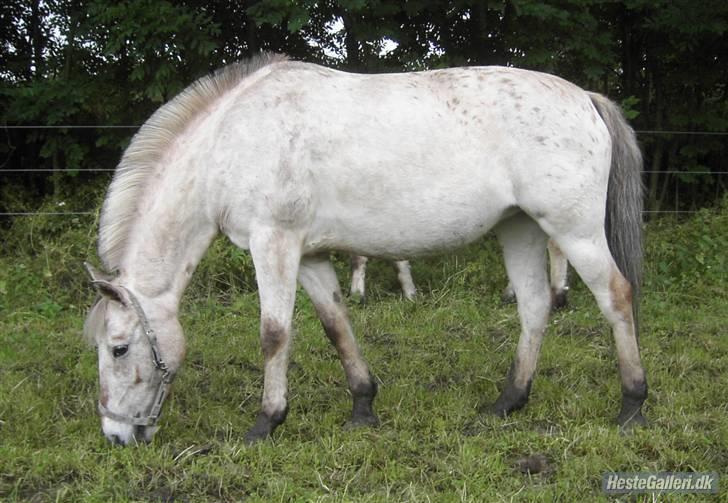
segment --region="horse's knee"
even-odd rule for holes
[[[287,348],[289,337],[289,330],[276,320],[271,318],[264,317],[261,321],[261,328],[260,332],[262,352],[266,361],[270,360],[279,353]]]

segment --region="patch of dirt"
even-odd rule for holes
[[[520,458],[515,462],[514,466],[516,470],[523,474],[534,475],[536,474],[547,475],[553,472],[555,468],[548,458],[543,454],[535,453],[530,455]]]

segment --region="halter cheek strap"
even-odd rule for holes
[[[99,413],[103,416],[116,421],[137,426],[154,426],[158,421],[161,414],[162,407],[174,379],[174,375],[168,368],[162,357],[155,332],[151,327],[144,311],[135,295],[129,290],[121,286],[127,294],[133,308],[139,320],[145,335],[150,345],[154,365],[159,377],[157,384],[157,389],[148,414],[144,417],[135,417],[114,412],[110,410],[99,402],[98,407]]]

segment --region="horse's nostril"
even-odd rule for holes
[[[117,435],[113,434],[108,437],[108,438],[113,445],[121,445],[122,443],[121,438]]]

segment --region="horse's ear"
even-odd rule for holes
[[[84,267],[88,273],[92,282],[99,281],[105,281],[109,282],[113,279],[112,275],[101,272],[89,263],[84,261],[83,263]]]
[[[96,280],[92,281],[92,285],[102,296],[120,303],[127,307],[131,305],[125,290],[122,288],[106,280]]]
[[[98,293],[107,298],[121,303],[126,306],[131,305],[124,289],[110,282],[114,277],[99,271],[87,262],[83,263],[91,278],[91,283]]]

